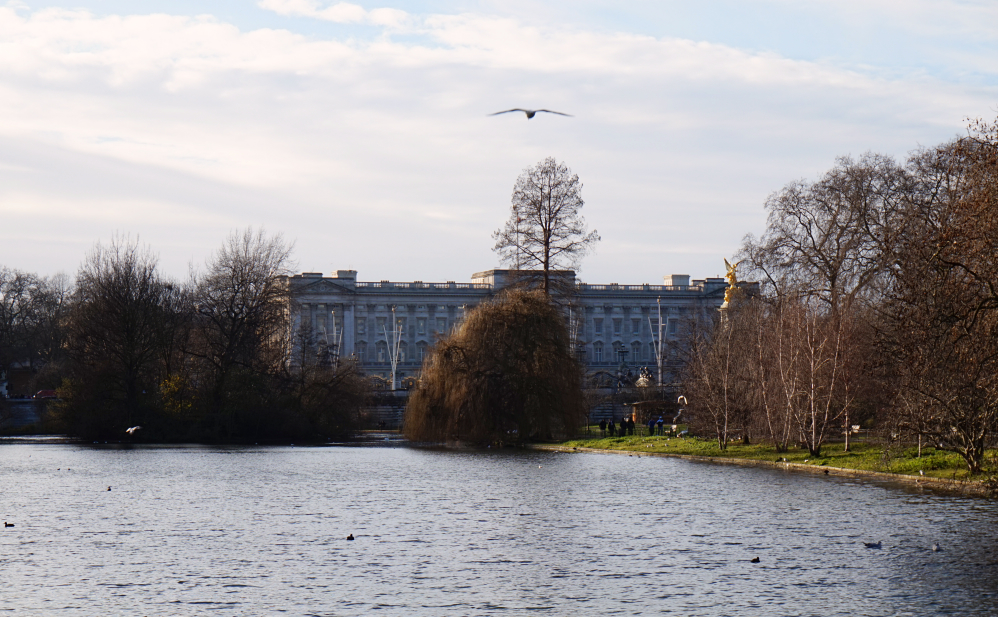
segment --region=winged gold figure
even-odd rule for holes
[[[737,289],[738,280],[737,279],[736,268],[741,262],[739,261],[732,264],[724,257],[724,261],[727,272],[724,278],[728,281],[728,286],[725,291],[725,298],[724,305],[727,306],[734,296]]]

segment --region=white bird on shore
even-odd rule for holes
[[[681,395],[680,395],[677,400],[678,405],[679,404],[688,405],[688,402],[685,396]]]
[[[525,113],[528,120],[533,118],[538,113],[543,112],[572,117],[571,115],[551,110],[543,109],[532,110],[517,108],[506,110],[489,114],[491,116],[518,111]]]
[[[129,428],[124,431],[130,435],[133,435],[138,431],[142,429],[142,427],[140,426],[135,426],[133,427]]]

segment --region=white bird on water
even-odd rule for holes
[[[129,428],[124,431],[130,435],[133,435],[138,431],[142,429],[142,427],[140,426],[135,426],[133,427]]]
[[[531,110],[527,109],[516,108],[488,114],[491,116],[514,112],[521,112],[525,113],[528,120],[533,118],[538,113],[542,112],[555,114],[569,117],[573,117],[571,115],[556,111],[544,109]]]

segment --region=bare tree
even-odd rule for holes
[[[15,362],[28,360],[29,353],[27,344],[28,334],[33,328],[37,317],[36,302],[42,283],[38,277],[32,274],[2,267],[0,271],[0,373],[6,373]]]
[[[776,386],[786,407],[779,415],[788,414],[795,424],[796,437],[816,456],[832,428],[841,420],[849,424],[849,412],[856,404],[856,393],[869,391],[864,382],[870,373],[856,359],[875,355],[874,338],[854,336],[882,297],[889,274],[890,258],[884,248],[893,241],[905,196],[911,184],[911,176],[891,159],[867,153],[857,161],[844,157],[816,182],[793,182],[767,199],[769,215],[766,233],[759,240],[747,237],[741,256],[771,298],[774,312],[767,319],[780,330],[760,333],[759,342],[769,338],[770,351],[759,348],[759,360],[776,364],[757,367],[767,387]],[[771,388],[762,400],[768,423],[775,417]],[[782,435],[786,427],[778,423]]]
[[[931,438],[935,446],[962,454],[972,474],[981,471],[985,449],[991,444],[998,429],[998,231],[998,124],[976,123],[968,137],[914,155],[909,166],[917,180],[894,252],[893,285],[886,313],[891,327],[888,333],[889,349],[897,358],[903,389],[896,409],[901,417],[898,425]]]
[[[45,278],[21,271],[0,267],[0,373],[7,372],[14,363],[33,372],[35,385],[42,382],[45,389],[54,388],[58,383],[58,365],[64,354],[65,315],[70,303],[71,286],[67,277],[63,274]],[[47,375],[38,376],[39,371],[43,371]]]
[[[797,330],[793,322],[798,315],[793,304],[779,300],[764,302],[759,298],[754,304],[756,309],[751,322],[753,336],[752,345],[753,355],[751,359],[758,397],[756,422],[762,425],[778,452],[786,452],[794,432],[794,400],[800,390],[798,365],[799,357],[792,333]]]
[[[721,450],[725,450],[736,423],[737,414],[743,394],[742,371],[745,367],[741,362],[739,344],[741,329],[737,317],[728,315],[723,321],[719,316],[713,316],[709,321],[697,318],[692,319],[687,330],[683,348],[686,358],[683,376],[683,390],[689,401],[688,408],[693,413],[693,429],[699,433],[709,431],[713,433]]]
[[[207,384],[206,401],[207,409],[218,426],[231,426],[221,416],[234,410],[232,403],[260,383],[253,375],[277,370],[289,351],[286,338],[289,304],[289,293],[285,276],[290,273],[291,247],[280,235],[269,237],[262,232],[248,229],[241,233],[234,231],[209,261],[204,272],[192,274],[194,325],[188,353],[201,361],[204,368],[200,380]]]
[[[161,279],[157,272],[157,260],[148,249],[139,246],[138,242],[116,237],[106,246],[97,243],[79,270],[68,334],[72,377],[63,391],[65,417],[71,429],[85,436],[105,436],[112,435],[145,418],[151,406],[162,374],[161,366],[162,329],[172,284]]]
[[[869,153],[855,161],[847,157],[838,159],[835,166],[816,182],[797,181],[768,197],[766,207],[769,212],[766,231],[759,240],[747,236],[741,255],[754,274],[777,295],[784,295],[789,288],[796,294],[804,293],[821,301],[830,312],[837,313],[848,310],[856,299],[874,299],[890,260],[881,248],[896,232],[900,210],[911,178],[893,159]]]
[[[504,227],[493,234],[496,243],[493,250],[499,253],[502,261],[520,271],[536,271],[541,279],[541,287],[549,296],[556,277],[551,276],[559,269],[578,269],[581,258],[593,250],[600,237],[595,230],[588,232],[580,211],[584,204],[581,194],[582,184],[566,165],[549,157],[532,167],[524,170],[517,180],[512,197],[511,214]]]

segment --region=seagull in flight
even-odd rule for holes
[[[551,113],[564,116],[571,117],[571,115],[556,111],[544,109],[531,110],[518,108],[511,109],[489,114],[491,116],[513,112],[521,112],[525,113],[528,120],[533,118],[539,112]]]
[[[135,426],[133,427],[129,428],[124,431],[130,435],[133,435],[143,427],[140,426]]]

